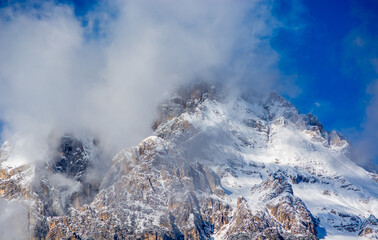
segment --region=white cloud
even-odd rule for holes
[[[17,240],[29,239],[29,234],[27,214],[26,208],[23,204],[4,200],[0,198],[0,239]]]
[[[6,124],[6,129],[3,133],[3,139],[22,138],[24,143],[18,151],[25,152],[25,156],[33,161],[43,159],[52,141],[65,132],[79,134],[88,132],[99,137],[103,144],[112,154],[121,148],[136,144],[151,132],[151,127],[155,114],[156,104],[167,90],[178,85],[198,80],[224,81],[231,85],[250,87],[257,91],[265,91],[275,85],[279,76],[276,66],[278,56],[270,47],[269,38],[277,24],[270,12],[270,3],[265,1],[169,1],[104,1],[100,3],[101,7],[89,13],[86,17],[90,23],[84,28],[69,6],[61,4],[56,5],[51,2],[42,3],[40,8],[14,11],[12,7],[1,10],[0,47],[0,113]],[[90,33],[96,20],[100,28],[95,30],[101,37],[94,39]],[[111,13],[102,10],[113,9]]]
[[[377,162],[378,164],[378,150],[377,146],[378,138],[378,85],[378,79],[367,88],[368,94],[371,94],[372,97],[366,109],[366,119],[363,125],[363,131],[358,135],[356,143],[356,152],[357,162],[363,166],[367,167],[371,170],[375,168],[369,164],[374,163],[376,172],[378,169]]]

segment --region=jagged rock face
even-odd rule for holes
[[[35,191],[45,204],[45,209],[49,212],[48,216],[63,215],[68,213],[71,207],[79,207],[86,203],[90,203],[99,189],[99,182],[93,180],[92,178],[88,179],[85,174],[91,170],[90,154],[89,149],[93,149],[95,146],[93,141],[85,146],[84,141],[68,135],[62,137],[56,151],[56,153],[50,161],[44,167],[41,172],[37,172],[40,177],[34,185],[33,187]]]
[[[224,197],[224,193],[220,185],[220,180],[212,170],[198,163],[191,163],[180,154],[181,149],[177,146],[173,147],[167,144],[164,140],[157,137],[152,137],[143,141],[138,147],[118,154],[114,160],[115,164],[103,181],[103,188],[92,203],[85,208],[73,211],[68,218],[55,218],[51,220],[50,231],[56,235],[47,235],[52,239],[63,234],[64,229],[74,229],[68,233],[73,237],[75,233],[85,239],[107,239],[116,237],[122,239],[135,239],[157,234],[161,239],[194,239],[203,238],[208,239],[213,232],[228,222],[228,216],[231,211],[230,206],[215,198],[210,197],[214,195],[218,198]],[[79,219],[85,219],[84,223]],[[106,228],[106,233],[102,230]]]
[[[199,84],[189,89],[184,88],[161,104],[160,118],[154,124],[154,134],[141,142],[138,146],[123,150],[113,158],[113,163],[100,184],[90,182],[86,176],[91,167],[93,155],[87,143],[72,137],[63,138],[58,148],[58,154],[46,165],[35,170],[40,176],[29,192],[38,207],[31,211],[35,216],[33,222],[35,238],[60,239],[308,239],[343,237],[376,237],[377,191],[376,175],[367,173],[349,160],[350,145],[342,135],[334,131],[326,131],[316,117],[309,114],[303,115],[291,104],[276,93],[271,93],[265,98],[250,96],[224,98],[217,87],[207,84]],[[18,187],[12,187],[8,196],[26,197]],[[23,179],[26,170],[11,170],[19,176],[15,186]],[[1,176],[8,176],[10,171],[6,170]]]
[[[166,122],[175,118],[186,112],[190,112],[191,113],[196,110],[197,107],[206,100],[213,100],[220,97],[221,93],[217,93],[217,88],[213,85],[205,83],[201,83],[192,86],[188,88],[187,86],[179,89],[176,92],[172,93],[174,96],[163,101],[160,105],[159,112],[159,118],[153,125],[153,129],[157,131],[157,129],[161,123],[166,123]]]
[[[61,139],[61,143],[58,147],[58,155],[54,161],[51,164],[53,172],[60,173],[67,175],[75,180],[82,181],[84,171],[85,171],[89,164],[88,154],[85,152],[83,144],[81,143],[79,139],[76,139],[70,136],[65,136]]]
[[[90,164],[89,147],[94,153],[93,146],[84,146],[83,141],[68,135],[61,138],[57,147],[56,152],[51,159],[45,162],[34,164],[29,164],[14,168],[4,168],[0,170],[0,196],[5,197],[9,199],[21,201],[30,206],[29,211],[29,234],[32,239],[44,239],[47,234],[48,230],[47,218],[51,216],[63,215],[68,213],[70,208],[74,207],[78,208],[85,203],[90,203],[99,189],[99,182],[86,179],[86,174],[91,167]],[[1,153],[2,161],[7,161],[12,153],[9,146],[5,146]],[[29,181],[24,180],[29,178]]]
[[[280,172],[273,175],[273,177],[269,178],[259,185],[255,186],[251,189],[252,192],[260,196],[263,191],[270,191],[264,194],[263,199],[260,198],[260,201],[265,203],[266,208],[270,210],[270,214],[287,230],[294,234],[298,234],[307,235],[307,238],[313,238],[316,234],[314,217],[311,214],[304,203],[298,198],[294,196],[292,186],[287,181],[284,175]]]
[[[378,222],[377,217],[376,219],[374,215],[370,215],[368,219],[367,218],[363,224],[362,224],[360,228],[361,230],[359,234],[359,236],[363,236],[367,237],[371,239],[378,239]]]
[[[10,170],[10,171],[5,170],[7,169],[0,169],[0,178],[1,182],[0,187],[0,196],[10,199],[20,196],[29,197],[30,193],[20,182],[22,181],[23,177],[25,171],[29,170],[29,166],[22,166]]]
[[[276,176],[270,177],[260,184],[254,186],[251,190],[252,194],[258,201],[259,206],[254,206],[254,212],[251,211],[247,201],[243,198],[239,198],[236,211],[233,217],[228,230],[225,235],[232,239],[238,239],[242,238],[253,239],[317,239],[316,234],[316,221],[304,204],[299,198],[294,197],[292,188],[283,175],[274,174]]]

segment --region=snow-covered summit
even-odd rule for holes
[[[84,189],[95,196],[88,204],[71,204],[68,212],[39,219],[39,224],[46,227],[46,239],[77,237],[85,239],[304,239],[335,239],[376,238],[378,234],[376,217],[378,213],[378,193],[377,176],[357,166],[350,158],[350,145],[343,135],[335,131],[326,131],[316,117],[310,114],[302,114],[289,102],[274,92],[265,97],[251,96],[227,96],[217,87],[210,84],[201,84],[181,89],[161,103],[159,119],[154,123],[154,134],[144,140],[137,146],[123,150],[113,158],[113,163],[96,191]],[[62,157],[55,165],[56,170],[66,174],[68,168],[62,168],[59,164],[68,162]],[[79,162],[87,163],[78,152]],[[10,180],[9,175],[5,180],[0,180],[0,184]],[[69,149],[75,142],[70,140]],[[75,169],[80,173],[86,170]]]
[[[275,92],[271,92],[267,97],[253,100],[236,97],[225,102],[214,99],[202,99],[193,111],[183,113],[160,124],[156,131],[157,136],[167,139],[193,151],[190,155],[198,162],[206,162],[221,178],[222,185],[227,191],[231,206],[236,207],[237,200],[240,196],[253,203],[257,201],[249,193],[249,189],[278,171],[282,171],[288,178],[288,182],[293,185],[294,195],[304,200],[309,209],[319,221],[319,229],[326,228],[328,238],[356,236],[360,230],[357,226],[352,232],[343,214],[349,215],[353,218],[360,219],[358,226],[362,227],[363,220],[372,214],[376,215],[378,210],[377,194],[378,186],[372,175],[356,165],[350,158],[350,145],[346,139],[341,133],[334,131],[326,131],[316,117],[311,114],[302,114],[289,102]],[[323,217],[329,215],[331,218]]]

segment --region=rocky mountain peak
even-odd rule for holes
[[[213,84],[203,82],[199,83],[182,87],[172,93],[172,96],[167,97],[159,106],[159,118],[155,121],[153,125],[153,129],[156,130],[159,125],[163,122],[171,119],[180,115],[185,112],[192,112],[199,104],[203,103],[206,99],[213,100],[218,99],[220,87]]]
[[[66,135],[61,138],[60,143],[57,149],[57,154],[55,158],[52,162],[51,165],[53,172],[63,174],[78,181],[83,181],[83,175],[85,171],[90,164],[88,153],[79,139],[69,135]]]
[[[222,97],[221,92],[214,84],[200,84],[180,89],[160,104],[160,118],[154,125],[154,133],[136,146],[124,149],[113,158],[112,165],[103,178],[97,182],[87,176],[95,162],[97,146],[93,141],[72,136],[63,136],[57,147],[57,152],[54,158],[44,165],[35,167],[33,185],[25,184],[28,168],[10,169],[0,169],[0,196],[17,201],[22,201],[30,207],[30,236],[34,239],[264,239],[331,239],[335,238],[350,239],[358,237],[376,239],[376,219],[378,202],[376,176],[368,173],[354,164],[345,151],[349,146],[344,137],[336,131],[326,131],[316,117],[311,114],[302,114],[290,103],[274,92],[264,98]],[[0,158],[6,161],[9,155],[4,146]]]
[[[293,105],[288,101],[282,97],[276,92],[270,92],[263,102],[263,108],[267,111],[267,115],[269,120],[272,121],[275,119],[282,117],[289,120],[294,122],[298,120],[297,115],[299,115],[300,114],[296,107]]]
[[[267,107],[276,105],[282,108],[295,108],[292,104],[277,93],[278,92],[272,91],[266,97],[264,101],[264,107]]]

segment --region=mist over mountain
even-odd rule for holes
[[[351,159],[351,146],[342,134],[335,131],[326,131],[316,117],[310,114],[302,114],[289,102],[274,92],[264,96],[251,92],[247,95],[231,94],[218,84],[201,83],[181,88],[170,95],[160,104],[158,117],[153,125],[153,133],[136,146],[124,149],[114,156],[111,165],[102,168],[104,175],[95,170],[99,160],[103,158],[100,141],[88,137],[62,136],[48,161],[29,163],[17,162],[17,153],[9,142],[1,147],[1,171],[0,192],[3,198],[22,204],[28,213],[24,217],[23,234],[17,236],[34,239],[108,239],[112,238],[123,239],[310,239],[373,239],[378,236],[377,219],[377,175],[358,167]],[[10,232],[2,228],[2,232]]]
[[[67,132],[77,135],[89,134],[99,137],[109,153],[113,155],[125,146],[134,145],[151,133],[149,126],[155,120],[157,104],[168,90],[174,89],[182,84],[199,81],[209,81],[224,82],[236,89],[244,89],[240,86],[252,87],[257,91],[265,92],[278,82],[279,72],[274,66],[279,56],[270,48],[269,38],[277,24],[270,13],[270,3],[258,2],[240,2],[236,4],[225,1],[178,3],[174,1],[124,1],[105,2],[86,16],[88,22],[85,26],[74,14],[73,9],[68,5],[55,3],[51,1],[33,1],[20,9],[15,5],[1,9],[0,43],[2,50],[0,61],[1,86],[0,93],[1,114],[4,124],[2,138],[9,141],[24,141],[22,148],[29,161],[38,161],[43,158],[40,150],[48,148],[47,143]],[[93,32],[95,23],[101,23],[96,32],[101,36],[96,38],[88,36],[88,32]],[[116,9],[114,13],[105,9]]]
[[[371,98],[366,105],[366,118],[354,143],[344,136],[344,131],[328,130],[313,112],[303,113],[291,102],[304,90],[298,82],[301,78],[282,69],[286,56],[275,48],[273,39],[286,39],[279,34],[283,31],[299,31],[304,27],[296,22],[306,11],[302,2],[289,1],[288,5],[275,1],[96,1],[92,4],[85,1],[10,1],[0,4],[0,111],[1,130],[0,167],[0,239],[357,239],[378,239],[376,152],[376,84],[371,84]],[[313,99],[318,109],[327,108],[325,104]],[[361,38],[356,44],[361,48],[369,43]],[[375,66],[374,54],[370,54],[368,63]],[[345,129],[346,136],[354,136],[353,129]]]

